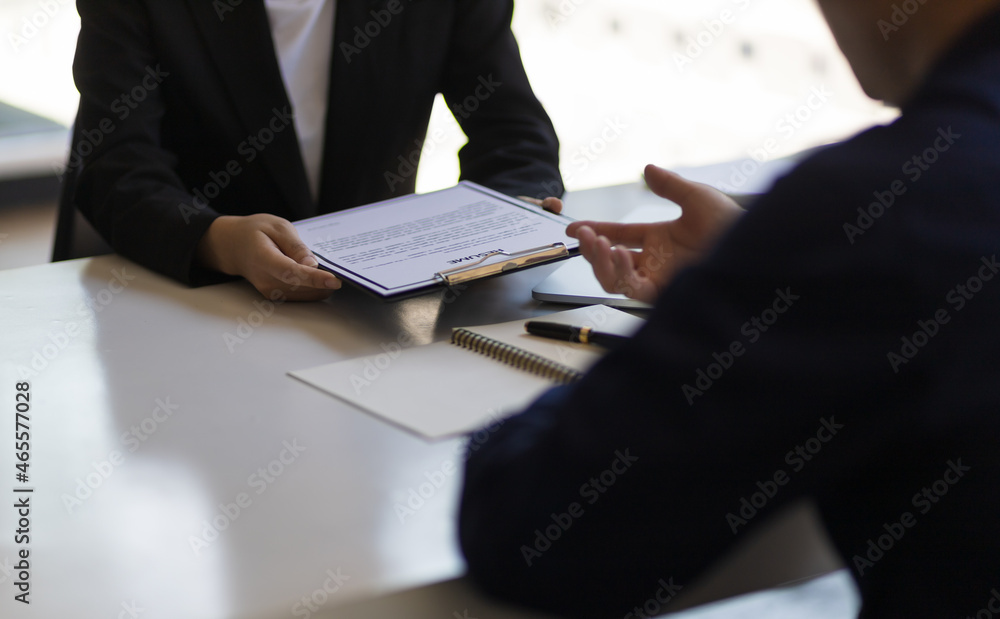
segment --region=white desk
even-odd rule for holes
[[[115,256],[0,272],[0,455],[0,565],[16,563],[14,492],[13,422],[14,390],[21,368],[31,368],[31,537],[31,607],[14,602],[13,575],[0,570],[0,617],[92,619],[129,616],[129,608],[145,619],[303,617],[308,612],[301,599],[327,600],[317,616],[340,617],[464,617],[516,616],[478,597],[459,577],[464,569],[453,531],[461,475],[450,477],[414,515],[402,523],[393,507],[448,461],[460,469],[459,440],[429,444],[287,377],[285,371],[375,352],[406,333],[416,345],[445,337],[453,326],[491,323],[540,315],[560,308],[532,301],[529,289],[553,268],[544,267],[480,283],[457,296],[442,292],[389,305],[347,288],[325,303],[280,305],[271,312],[245,282],[190,290]],[[702,595],[726,594],[836,567],[804,517],[793,516],[800,539],[788,543],[772,574],[738,567],[744,574]],[[587,192],[569,200],[572,215],[617,217],[651,197],[635,186]],[[213,519],[222,530],[196,555],[190,543]],[[335,587],[328,570],[349,578],[335,593],[322,590]],[[287,445],[305,449],[293,456]]]

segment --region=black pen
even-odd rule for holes
[[[556,323],[539,321],[529,321],[525,323],[525,330],[533,335],[547,338],[587,344],[596,344],[608,348],[615,346],[629,339],[628,337],[610,333],[594,331],[592,327],[582,326],[574,326]]]

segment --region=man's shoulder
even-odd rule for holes
[[[886,201],[906,203],[913,209],[939,206],[942,200],[959,192],[980,201],[989,196],[1000,195],[1000,122],[956,108],[948,111],[922,111],[909,114],[888,125],[873,127],[841,143],[822,149],[807,159],[777,183],[761,205],[798,207],[804,197],[817,209],[852,212],[884,195]]]
[[[961,113],[944,114],[935,112],[907,115],[890,124],[871,128],[841,143],[822,149],[805,160],[756,202],[731,237],[734,249],[769,256],[769,268],[791,261],[800,263],[808,257],[871,269],[877,261],[900,268],[906,255],[939,252],[984,255],[983,239],[1000,237],[1000,211],[997,207],[1000,190],[1000,120],[990,124],[974,116]]]
[[[950,72],[937,71],[903,109],[902,115],[890,124],[873,127],[835,146],[823,150],[803,163],[795,172],[802,182],[830,184],[829,190],[835,193],[899,182],[909,186],[922,185],[918,194],[931,195],[937,190],[998,185],[1000,177],[1000,74],[993,63],[966,61]],[[1000,51],[987,56],[995,60],[1000,58]]]

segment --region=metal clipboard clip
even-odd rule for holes
[[[501,251],[489,253],[473,263],[435,273],[435,279],[441,280],[449,286],[490,276],[558,258],[569,256],[568,249],[564,243],[554,243],[547,245],[512,253]],[[487,264],[482,264],[495,256],[505,256],[507,259]]]

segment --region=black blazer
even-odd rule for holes
[[[523,414],[472,438],[460,524],[461,541],[472,577],[498,595],[575,618],[659,615],[678,587],[692,585],[713,563],[785,507],[796,501],[814,500],[830,537],[861,591],[864,617],[967,617],[991,605],[1000,580],[1000,168],[1000,20],[998,12],[957,45],[892,125],[872,129],[805,162],[758,201],[703,262],[679,274],[662,295],[644,328],[620,349],[609,354],[576,386],[551,394]]]
[[[337,4],[325,148],[318,205],[312,201],[291,116],[294,112],[283,86],[263,0],[236,2],[201,0],[78,0],[82,26],[73,72],[81,95],[63,201],[74,202],[117,252],[179,280],[196,284],[216,278],[195,264],[195,246],[218,214],[240,215],[267,212],[294,220],[413,192],[416,166],[435,95],[442,92],[470,141],[460,152],[462,177],[510,194],[561,195],[562,185],[558,170],[558,142],[549,119],[530,89],[510,27],[512,0],[341,0]]]

